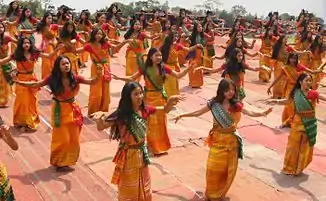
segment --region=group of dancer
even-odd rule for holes
[[[326,64],[322,62],[326,51],[325,40],[325,31],[315,23],[308,12],[304,10],[299,15],[296,26],[291,28],[296,31],[295,43],[289,44],[287,29],[281,28],[278,12],[270,13],[268,22],[261,22],[262,35],[256,36],[256,30],[248,29],[245,20],[240,17],[236,18],[230,32],[225,32],[217,22],[222,22],[210,11],[203,20],[189,18],[185,9],[180,10],[178,18],[167,13],[162,17],[154,10],[150,20],[143,10],[131,18],[123,18],[118,12],[118,5],[112,4],[107,12],[98,12],[96,25],[90,21],[90,14],[88,10],[83,10],[78,19],[73,19],[63,5],[58,12],[56,24],[51,13],[45,13],[41,20],[36,19],[29,8],[21,9],[18,1],[12,1],[6,16],[0,24],[0,64],[2,68],[0,75],[0,107],[8,106],[14,88],[13,122],[16,131],[23,132],[36,131],[40,122],[38,111],[38,93],[44,87],[51,91],[52,99],[52,112],[51,116],[52,132],[50,163],[58,171],[71,171],[78,160],[80,148],[79,140],[83,124],[83,115],[76,99],[81,84],[90,85],[88,108],[88,116],[96,121],[98,130],[111,129],[109,138],[120,141],[118,150],[113,160],[116,165],[111,183],[118,185],[118,200],[152,200],[151,183],[149,170],[150,156],[163,156],[171,147],[167,126],[167,113],[186,97],[180,95],[178,80],[188,74],[190,88],[199,88],[204,86],[204,74],[222,72],[223,79],[218,84],[216,95],[202,108],[193,112],[178,115],[174,118],[175,122],[186,117],[198,117],[208,112],[212,113],[214,122],[205,143],[210,149],[207,162],[205,199],[214,201],[224,199],[236,175],[238,164],[238,158],[243,158],[243,147],[241,135],[237,132],[237,125],[241,118],[241,113],[253,117],[265,116],[272,112],[272,107],[262,111],[252,111],[244,107],[243,102],[246,96],[244,88],[245,70],[259,71],[258,79],[268,83],[274,74],[274,79],[267,92],[272,94],[272,99],[267,99],[266,104],[285,104],[282,116],[282,127],[291,127],[282,172],[287,175],[296,176],[302,173],[312,160],[313,147],[316,142],[317,124],[315,109],[318,100],[326,100],[325,96],[316,92],[324,74],[323,70]],[[113,74],[110,67],[110,59],[126,44],[126,76]],[[117,109],[109,114],[110,94],[110,85],[112,79],[126,82],[121,92],[121,97]],[[10,201],[15,199],[3,164],[0,165],[0,197]],[[18,150],[18,145],[11,134],[11,130],[6,122],[0,121],[0,137],[14,150]],[[253,33],[254,37],[263,41],[259,52],[254,53],[247,50],[253,48],[256,40],[250,43],[245,40],[247,33]],[[79,69],[86,67],[86,63],[90,58],[92,62],[90,79],[79,75]],[[260,56],[259,67],[252,67],[245,62],[245,55],[252,57]],[[39,80],[35,74],[35,70],[38,58],[42,58],[41,68],[42,76]],[[230,38],[226,44],[215,44],[215,37],[224,37],[227,33]],[[42,35],[41,47],[35,48],[35,32]],[[225,60],[224,64],[217,68],[213,67],[213,59]],[[224,48],[226,52],[220,56],[215,54],[215,47]],[[144,81],[144,88],[138,83],[142,77]],[[122,41],[120,36],[121,31],[125,31]]]

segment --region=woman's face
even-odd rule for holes
[[[153,14],[156,19],[159,15],[159,13],[158,12],[154,12]]]
[[[68,25],[67,28],[68,32],[71,33],[73,31],[74,27],[73,25]]]
[[[24,39],[23,44],[23,49],[26,51],[30,50],[31,45],[30,40],[26,39]]]
[[[311,38],[312,37],[312,33],[309,31],[307,34],[307,38]]]
[[[138,31],[139,30],[141,29],[141,25],[139,21],[138,21],[136,22],[135,22],[134,26],[134,30]]]
[[[12,8],[14,9],[18,8],[18,2],[16,1],[12,3]]]
[[[45,20],[46,24],[48,24],[48,25],[52,23],[52,16],[50,15],[48,16],[47,16]]]
[[[184,24],[187,23],[188,19],[187,17],[184,17],[182,21]]]
[[[312,86],[312,80],[311,76],[308,76],[302,80],[301,85],[301,90],[306,91],[304,90],[309,90]]]
[[[171,24],[170,21],[167,21],[165,25],[166,29],[170,29],[171,28]]]
[[[106,17],[103,13],[100,17],[99,15],[98,21],[102,23],[104,23],[106,21]]]
[[[238,39],[236,43],[236,45],[238,48],[242,47],[243,43],[244,42],[240,39]]]
[[[161,63],[162,59],[162,53],[159,51],[158,51],[154,53],[151,58],[153,63],[153,64],[157,64]]]
[[[115,5],[112,9],[112,11],[114,14],[117,13],[117,9]]]
[[[132,103],[134,107],[138,107],[142,104],[143,100],[143,93],[140,87],[135,88],[132,92],[131,95],[131,97]]]
[[[238,52],[236,56],[239,63],[243,61],[244,56],[242,52]]]
[[[203,28],[201,24],[198,24],[197,29],[198,33],[201,33],[203,30]]]
[[[235,94],[235,88],[233,84],[230,84],[229,87],[229,89],[225,92],[224,93],[225,98],[228,99],[228,100],[233,98]]]
[[[173,33],[177,33],[177,26],[176,25],[172,25],[171,30]]]
[[[274,34],[272,29],[269,29],[268,34],[268,36],[273,36]]]
[[[4,28],[3,24],[0,24],[0,34],[3,34],[5,31],[5,26]]]
[[[67,58],[63,58],[60,62],[60,70],[63,74],[64,73],[70,72],[71,68],[71,66],[70,62]]]
[[[31,14],[31,10],[27,9],[25,12],[26,19],[27,18],[29,18],[30,17],[32,13]]]
[[[179,37],[180,36],[176,33],[175,32],[173,40],[174,42],[178,41]]]
[[[323,44],[323,39],[324,38],[320,37],[318,39],[318,44],[321,44],[319,45]]]
[[[85,20],[87,17],[84,11],[81,15],[81,19]]]
[[[95,36],[95,40],[98,42],[101,41],[102,37],[103,39],[104,33],[101,31],[103,30],[99,30],[96,34]]]
[[[291,64],[294,65],[298,62],[298,60],[297,56],[294,55],[289,58],[291,59],[289,59]]]

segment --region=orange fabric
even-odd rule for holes
[[[3,74],[3,72],[0,68],[0,107],[2,107],[6,106],[9,101],[11,97],[12,91],[11,87],[6,80]],[[2,59],[7,57],[9,52],[9,45],[7,44],[2,44],[4,45],[0,46],[0,58]]]
[[[272,91],[273,95],[273,98],[283,98],[284,96],[284,89],[286,82],[285,78],[283,76],[273,87]],[[281,61],[271,60],[273,66],[274,72],[274,79],[275,79],[280,75],[284,64]]]
[[[312,70],[317,70],[322,64],[323,53],[320,53],[316,50],[314,53],[313,51],[312,60],[309,67]],[[318,73],[320,74],[312,74],[313,80],[313,84],[312,89],[317,90],[320,83],[324,76],[322,73]]]
[[[206,171],[206,189],[205,193],[207,198],[212,199],[217,199],[225,197],[233,182],[237,171],[238,163],[238,144],[237,137],[233,133],[235,129],[238,122],[239,112],[235,113],[230,113],[232,117],[237,119],[234,124],[234,125],[229,128],[222,128],[214,119],[214,124],[212,129],[210,131],[206,143],[210,148],[209,155],[207,160]]]
[[[180,52],[179,50],[178,56],[178,60],[180,65],[185,65],[187,63],[186,58],[186,57],[188,53],[188,51],[186,50],[181,50]],[[189,47],[190,45],[189,41],[185,39],[187,38],[183,37],[180,40],[180,44],[184,46],[185,47]]]
[[[77,30],[80,31],[84,31],[88,33],[84,33],[80,35],[83,40],[87,42],[88,40],[89,42],[89,34],[91,30],[91,26],[87,26],[82,24],[78,24],[76,27]],[[89,58],[89,53],[85,51],[81,53],[80,52],[79,57],[82,64],[83,64],[87,62]],[[79,42],[77,42],[77,48],[83,47],[83,44]]]
[[[80,125],[80,122],[75,121],[80,117],[76,117],[76,112],[73,107],[78,106],[76,100],[72,103],[64,102],[60,102],[61,111],[60,114],[60,126],[55,128],[54,121],[54,110],[56,102],[53,100],[52,109],[52,124],[53,128],[52,131],[51,152],[50,161],[51,165],[57,167],[70,166],[75,165],[79,157],[80,145],[79,139],[82,128]],[[73,90],[69,89],[65,89],[65,93],[56,97],[59,100],[67,100],[74,97],[78,94],[79,90],[79,84],[77,84],[77,88]]]
[[[170,75],[167,75],[167,78],[165,84],[164,82],[164,87],[168,96],[169,97],[174,95],[178,95],[180,94],[179,87],[179,82],[178,78],[175,77]],[[178,60],[178,52],[175,47],[176,46],[172,45],[168,59],[167,64],[166,64],[168,68],[175,71],[180,72],[180,68]]]
[[[50,27],[49,29],[43,31],[42,36],[42,41],[41,48],[44,52],[45,53],[51,53],[54,51],[57,44],[56,38],[58,35],[58,30]],[[51,58],[42,58],[42,79],[44,79],[50,76],[53,66],[53,65],[56,58],[55,56]]]
[[[36,129],[40,121],[38,113],[38,102],[37,93],[38,89],[24,87],[20,85],[16,85],[15,90],[16,96],[13,109],[13,124],[21,126],[27,126],[32,129]],[[23,72],[18,74],[18,80],[23,81],[33,81],[37,80],[36,76],[34,73],[34,67],[37,61],[16,61],[18,72]],[[27,74],[21,74],[25,72]]]
[[[195,71],[194,69],[188,72],[189,82],[189,86],[192,87],[197,88],[203,86],[204,82],[203,77],[203,70],[199,70]],[[194,62],[195,61],[196,63],[195,68],[201,66],[202,66],[203,62],[203,54],[202,49],[197,48],[196,51],[196,58],[192,59],[190,59],[190,63]]]
[[[286,151],[284,159],[284,164],[282,172],[285,174],[292,175],[298,175],[302,173],[305,168],[309,165],[313,158],[313,151],[314,147],[309,145],[309,141],[303,124],[299,115],[295,114],[291,128],[290,134],[288,137],[288,142],[286,147]],[[312,101],[314,102],[311,102],[314,109],[316,105],[316,101]]]
[[[90,45],[95,52],[95,54],[91,53],[90,52],[90,56],[93,62],[91,68],[91,77],[96,77],[97,75],[97,68],[96,63],[101,63],[104,73],[105,74],[101,76],[96,84],[90,86],[89,100],[88,107],[88,115],[89,115],[96,112],[101,111],[105,112],[109,110],[110,98],[110,85],[111,77],[109,73],[110,73],[110,59],[109,54],[107,49],[102,49],[101,47],[97,47],[94,45],[90,44]],[[102,64],[101,60],[103,60],[106,59],[107,61],[106,63]]]
[[[143,44],[144,41],[141,40],[137,38],[134,38],[132,43],[129,44],[126,51],[126,76],[130,76],[137,72],[138,72],[139,66],[137,60],[137,54],[144,54],[145,52],[145,50]],[[140,82],[140,78],[139,78],[136,81]]]
[[[272,50],[272,44],[273,46],[271,39],[267,38],[268,39],[264,38],[263,37],[260,52],[268,56],[260,57],[259,66],[264,66],[270,68],[272,67],[272,63],[270,57],[267,57],[270,56],[271,56]],[[263,69],[260,69],[259,72],[259,80],[266,82],[270,81],[271,77],[271,72],[269,72]]]
[[[119,148],[113,160],[116,165],[112,178],[111,183],[118,185],[118,201],[127,201],[132,200],[136,198],[140,201],[149,201],[152,199],[151,186],[151,182],[149,170],[148,165],[145,164],[144,159],[143,152],[138,148],[145,142],[143,141],[137,143],[131,133],[126,129],[125,125],[119,125],[120,143],[126,144],[123,147]]]
[[[72,72],[76,75],[78,75],[79,68],[78,61],[78,55],[76,53],[76,44],[72,44],[70,41],[66,40],[62,40],[62,42],[66,45],[61,49],[59,54],[61,54],[68,57],[71,63]]]

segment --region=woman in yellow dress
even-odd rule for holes
[[[74,74],[78,74],[79,68],[78,59],[77,44],[75,43],[79,42],[83,44],[85,43],[81,36],[77,34],[75,27],[75,25],[73,21],[67,21],[64,25],[60,33],[59,38],[59,43],[63,43],[65,45],[63,49],[60,52],[60,54],[68,57],[72,65],[72,70]]]
[[[58,171],[70,171],[72,170],[71,166],[75,165],[79,157],[80,145],[79,141],[83,123],[83,116],[80,108],[75,98],[79,91],[80,84],[86,84],[88,85],[95,84],[102,73],[102,68],[98,67],[97,72],[97,76],[93,78],[87,79],[72,72],[72,65],[67,56],[60,56],[55,60],[53,69],[49,77],[40,81],[22,81],[18,78],[14,78],[15,82],[19,85],[30,88],[39,88],[48,85],[53,96],[52,109],[52,119],[51,123],[53,127],[52,131],[51,154],[50,162],[52,166],[56,167]]]
[[[201,44],[197,44],[189,48],[184,46],[179,43],[177,43],[178,39],[178,35],[172,32],[167,36],[167,37],[164,42],[163,46],[161,48],[162,56],[162,60],[165,64],[168,67],[172,70],[177,71],[175,72],[180,72],[180,68],[178,60],[178,53],[181,51],[188,51],[186,52],[194,51],[198,48],[203,48]],[[164,85],[164,90],[165,88],[168,97],[172,96],[173,95],[179,95],[179,82],[177,78],[173,76],[169,75],[166,76],[166,81]]]
[[[85,42],[89,40],[89,35],[91,31],[92,27],[92,24],[90,20],[89,21],[90,14],[89,10],[82,10],[76,26],[76,30],[77,32]],[[86,67],[85,63],[88,61],[89,57],[89,53],[87,52],[83,52],[79,54],[79,58],[81,65],[82,68]],[[77,43],[77,48],[82,47],[83,45],[82,43],[78,42]]]
[[[177,72],[167,67],[162,61],[162,54],[159,50],[155,48],[151,48],[148,53],[147,58],[145,64],[141,58],[139,58],[139,70],[134,74],[132,76],[120,77],[112,74],[113,78],[124,81],[133,81],[137,79],[143,75],[145,82],[145,103],[150,105],[157,106],[165,106],[167,99],[167,95],[164,88],[164,84],[166,80],[166,76],[169,75],[173,76],[179,79],[186,75],[188,71],[192,70],[195,65],[194,63],[180,72]],[[149,121],[147,133],[147,140],[149,144],[150,149],[155,155],[159,155],[164,154],[171,148],[171,146],[167,130],[167,126],[166,113],[158,111],[154,115],[150,116]]]
[[[158,11],[154,9],[153,12],[153,16],[151,20],[149,20],[148,25],[151,26],[151,34],[152,36],[156,35],[160,35],[162,31],[162,27],[161,23],[162,19],[159,17],[159,13]],[[159,40],[155,40],[153,39],[151,43],[151,47],[156,48],[160,48],[160,42]]]
[[[82,51],[86,51],[89,53],[92,60],[91,73],[91,77],[96,76],[97,70],[97,65],[102,66],[104,73],[99,77],[99,81],[95,84],[90,87],[89,99],[88,106],[88,115],[92,114],[99,111],[107,112],[109,110],[110,98],[110,84],[111,80],[110,57],[109,52],[111,49],[115,52],[118,52],[123,46],[129,42],[128,40],[123,41],[123,42],[116,45],[110,43],[106,40],[106,36],[103,30],[95,27],[91,33],[89,42],[81,48]],[[76,50],[81,53],[80,49]]]
[[[12,95],[11,86],[13,83],[11,79],[10,74],[12,70],[12,68],[11,64],[9,64],[1,66],[0,75],[0,108],[2,107],[6,107]],[[17,44],[17,40],[8,35],[5,34],[6,29],[4,24],[0,22],[0,59],[3,59],[9,56],[9,43],[13,44]]]
[[[146,51],[146,49],[150,47],[149,46],[147,39],[151,39],[158,38],[158,37],[154,35],[150,36],[145,33],[141,28],[139,20],[134,20],[131,24],[131,25],[130,29],[126,32],[124,36],[125,40],[132,39],[132,41],[128,46],[126,52],[126,76],[130,76],[137,72],[138,72],[138,64],[137,59],[138,55],[144,55]],[[137,81],[141,80],[139,78]]]
[[[138,82],[127,82],[122,90],[118,108],[112,114],[108,115],[102,112],[98,112],[92,115],[92,118],[96,120],[98,130],[102,131],[103,129],[111,128],[111,133],[109,137],[111,139],[119,141],[119,147],[113,161],[116,165],[111,182],[112,183],[118,186],[118,201],[124,201],[134,200],[141,201],[152,201],[151,182],[149,168],[150,160],[146,140],[146,133],[148,118],[158,112],[168,113],[176,103],[180,101],[182,97],[178,96],[174,96],[170,97],[166,104],[161,107],[156,107],[144,104],[143,98],[144,94],[143,88],[141,86]]]
[[[38,88],[33,89],[29,89],[25,87],[21,86],[15,86],[15,92],[16,96],[13,109],[13,122],[16,127],[21,129],[23,132],[30,131],[34,131],[37,129],[39,122],[37,94],[39,90]],[[8,64],[10,61],[15,60],[17,68],[15,71],[17,71],[17,76],[19,80],[26,81],[32,81],[37,80],[34,70],[38,58],[42,57],[50,58],[58,52],[62,46],[59,46],[56,50],[49,54],[43,53],[36,49],[30,37],[21,37],[18,42],[17,47],[13,55],[12,55],[0,60],[0,65]]]
[[[236,96],[236,85],[229,79],[222,79],[218,86],[216,96],[209,101],[206,106],[196,111],[182,114],[174,118],[175,122],[177,122],[181,119],[187,117],[198,117],[210,111],[213,117],[213,127],[210,131],[205,143],[210,149],[206,167],[206,188],[205,195],[208,200],[213,201],[220,201],[225,197],[234,180],[238,166],[238,158],[243,159],[243,141],[237,130],[237,126],[240,119],[236,120],[235,116],[240,116],[236,113],[242,113],[249,116],[254,117],[266,116],[272,111],[272,107],[262,112],[254,111],[244,108],[242,103],[237,101]]]
[[[290,45],[295,45],[295,49],[301,51],[309,51],[310,49],[310,47],[313,41],[313,33],[310,31],[306,29],[301,33],[301,35],[300,40],[293,44],[287,44]],[[307,67],[310,67],[311,61],[311,55],[308,53],[301,55],[299,59],[299,63]]]
[[[323,43],[323,39],[321,35],[317,35],[314,40],[310,47],[311,55],[311,62],[309,68],[312,70],[317,70],[317,68],[319,68],[322,63],[322,60],[326,51],[326,43]],[[315,90],[317,90],[320,83],[323,78],[323,74],[316,74],[312,75],[313,79],[313,83],[312,88]]]
[[[179,26],[179,30],[180,39],[179,43],[185,47],[189,47],[190,45],[190,43],[189,38],[191,34],[190,29],[191,28],[192,28],[191,22],[190,24],[189,21],[188,17],[184,16],[185,17],[181,17]],[[180,66],[184,66],[187,63],[186,58],[186,57],[189,52],[185,50],[178,53],[178,58],[179,64]]]
[[[56,24],[52,24],[53,21],[51,13],[48,12],[44,14],[43,18],[40,23],[37,24],[36,31],[41,34],[42,34],[42,39],[41,46],[40,48],[43,52],[48,54],[53,52],[57,46],[57,42],[56,38],[58,37],[59,27],[60,26]],[[54,58],[43,58],[41,68],[42,66],[42,79],[44,79],[48,77],[51,73],[54,61]]]
[[[260,50],[260,53],[267,56],[264,56],[260,57],[259,64],[261,66],[271,67],[272,66],[270,57],[271,57],[273,46],[277,39],[274,35],[273,30],[270,28],[266,29],[266,30],[264,35],[259,36],[262,42]],[[265,82],[269,82],[271,78],[271,71],[260,70],[258,76],[260,81]]]
[[[21,14],[22,10],[20,9],[19,2],[20,1],[16,0],[9,3],[9,7],[6,14],[6,20],[7,20],[12,23],[17,21],[19,18]],[[9,34],[12,38],[16,38],[18,36],[18,32],[17,25],[13,24],[13,25],[8,24],[7,27],[7,31],[8,29]],[[16,48],[16,44],[14,43],[12,43],[11,46],[11,53],[13,53],[14,52]]]
[[[271,89],[284,75],[286,83],[286,84],[284,88],[285,92],[285,97],[288,99],[294,87],[298,78],[304,71],[307,72],[314,74],[320,73],[322,72],[321,68],[322,66],[317,70],[312,70],[303,65],[299,64],[298,57],[298,55],[294,53],[290,53],[288,57],[287,63],[285,65],[280,73],[279,77],[278,77],[274,80],[270,86],[267,91],[268,95],[271,95]],[[294,114],[294,108],[292,103],[288,103],[290,104],[285,105],[282,115],[282,126],[280,127],[291,127],[292,121]]]
[[[288,99],[272,99],[267,101],[267,103],[290,104],[294,104],[295,112],[289,136],[284,159],[284,163],[282,172],[287,175],[294,176],[299,176],[310,163],[313,158],[313,154],[314,146],[316,142],[317,132],[317,119],[315,115],[315,108],[317,103],[319,99],[326,101],[326,97],[322,95],[318,94],[318,92],[314,90],[311,90],[312,84],[312,78],[310,74],[302,73],[299,77]]]
[[[3,201],[14,201],[15,199],[14,193],[8,177],[6,168],[4,164],[0,160],[0,200]],[[3,140],[11,149],[15,151],[18,150],[18,145],[14,138],[12,137],[9,125],[5,124],[0,115],[0,140]]]

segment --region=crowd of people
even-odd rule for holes
[[[126,18],[121,17],[117,4],[112,4],[106,12],[97,12],[96,23],[91,22],[89,10],[83,10],[78,19],[74,19],[67,7],[61,6],[56,16],[47,11],[41,19],[36,19],[29,8],[21,8],[18,1],[14,1],[9,4],[8,12],[0,24],[0,64],[2,68],[0,75],[0,107],[7,107],[14,92],[16,96],[13,105],[13,122],[16,132],[32,132],[37,130],[40,123],[38,109],[38,92],[46,86],[52,93],[52,134],[50,163],[58,171],[72,171],[79,157],[80,145],[79,139],[83,125],[83,115],[76,99],[81,84],[90,85],[88,108],[88,116],[96,121],[98,130],[111,129],[109,138],[120,141],[118,150],[113,160],[116,165],[111,183],[118,185],[118,200],[152,200],[151,181],[148,167],[151,155],[163,157],[171,147],[167,126],[167,113],[186,98],[179,91],[179,79],[188,75],[189,86],[196,89],[204,86],[204,78],[206,74],[221,72],[223,78],[218,84],[216,95],[203,107],[192,112],[178,115],[174,118],[175,122],[186,117],[197,117],[208,112],[212,113],[214,123],[206,140],[210,150],[207,162],[205,199],[213,201],[224,199],[236,175],[239,158],[243,159],[243,144],[241,136],[236,129],[242,114],[254,117],[265,116],[272,111],[271,107],[263,111],[253,111],[243,106],[246,96],[244,83],[246,70],[257,71],[257,78],[262,82],[271,82],[267,92],[273,96],[265,104],[284,104],[284,110],[282,114],[282,127],[291,127],[282,172],[287,175],[294,176],[300,175],[312,160],[312,154],[317,134],[317,121],[314,109],[319,100],[326,100],[326,96],[317,92],[324,75],[326,44],[326,36],[324,28],[314,20],[312,15],[304,10],[300,13],[295,24],[282,25],[277,12],[268,13],[268,20],[261,20],[252,27],[241,17],[236,18],[231,29],[226,31],[222,27],[223,21],[208,10],[204,18],[188,17],[185,9],[181,9],[178,17],[167,12],[163,16],[155,9],[148,19],[148,13],[141,11],[134,16]],[[0,164],[0,200],[15,200],[4,164]],[[126,63],[125,75],[116,75],[110,66],[110,60],[124,46],[128,46],[125,53]],[[125,81],[117,109],[110,112],[110,83],[116,80]],[[14,150],[18,150],[18,145],[7,122],[0,121],[0,137]],[[90,59],[92,63],[90,79],[79,75],[80,70]],[[250,66],[246,61],[246,56],[253,57],[259,56],[259,67]],[[35,32],[42,35],[41,47],[35,47]],[[225,37],[227,34],[229,38],[226,44],[216,44],[216,37]],[[256,40],[261,40],[261,47],[259,52],[249,52],[254,47]],[[36,77],[35,70],[41,57],[41,78]],[[213,63],[215,59],[224,60],[223,66],[214,67]],[[225,48],[224,55],[215,55],[215,48]],[[245,37],[250,34],[255,38],[250,44]],[[144,87],[139,84],[140,79],[144,79]],[[295,40],[290,39],[295,33]]]

